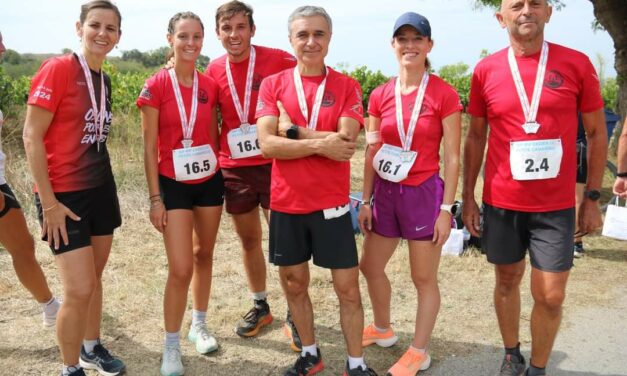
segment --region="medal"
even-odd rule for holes
[[[193,140],[189,139],[183,139],[182,142],[184,148],[190,148],[193,142]]]
[[[250,129],[250,124],[248,123],[242,123],[240,126],[242,133],[248,133],[248,132]]]
[[[527,122],[522,126],[524,130],[527,134],[536,134],[540,126],[540,124],[534,121],[535,122]]]
[[[414,152],[410,151],[404,151],[400,153],[400,159],[402,163],[408,163],[412,161],[415,154]]]

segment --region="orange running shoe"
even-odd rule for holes
[[[394,345],[398,341],[398,337],[394,333],[391,327],[382,333],[377,330],[373,324],[372,324],[364,328],[362,338],[362,346],[365,347],[374,344],[376,344],[381,347],[389,347]]]
[[[388,371],[386,375],[389,376],[414,376],[430,367],[431,358],[428,354],[420,352],[410,347],[403,355]]]

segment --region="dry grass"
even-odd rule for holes
[[[137,117],[130,116],[117,124],[124,124],[126,135],[112,138],[111,148],[122,207],[124,224],[116,233],[111,257],[104,276],[105,296],[105,314],[103,320],[103,338],[113,352],[126,360],[129,375],[153,375],[158,372],[163,331],[162,318],[162,298],[167,266],[162,240],[147,219],[147,204],[141,156]],[[277,375],[295,359],[281,332],[285,309],[276,268],[268,267],[268,290],[276,321],[256,339],[240,339],[233,332],[233,326],[249,308],[250,300],[240,256],[239,243],[229,219],[225,214],[222,220],[215,256],[212,294],[208,316],[209,327],[215,332],[221,346],[216,354],[200,357],[185,340],[182,346],[187,375]],[[440,285],[442,293],[442,307],[432,340],[431,351],[437,361],[466,355],[484,347],[501,348],[491,297],[493,282],[493,270],[476,251],[462,257],[444,257],[440,269]],[[36,375],[57,373],[61,362],[53,334],[43,329],[40,322],[40,309],[16,279],[8,254],[2,249],[0,258],[0,374],[15,374]],[[627,271],[627,254],[623,243],[600,237],[586,238],[587,258],[577,262],[571,276],[566,307],[566,326],[569,311],[582,307],[610,304],[611,289],[622,284]],[[393,323],[401,338],[400,344],[390,349],[366,349],[366,355],[371,366],[381,372],[388,368],[409,344],[413,330],[416,301],[408,270],[407,246],[403,244],[389,263],[388,272],[393,284]],[[341,374],[345,355],[339,324],[337,303],[328,271],[312,268],[311,295],[315,308],[317,337],[325,356],[326,370],[322,375]],[[25,207],[31,230],[37,233],[27,168],[17,140],[8,141],[8,177]],[[37,254],[53,290],[60,295],[61,290],[52,255],[42,243],[37,243]],[[531,301],[527,277],[522,291],[523,307],[522,343],[528,347],[530,339],[525,321],[529,319]],[[360,190],[364,155],[360,150],[353,160],[352,189]],[[365,283],[362,277],[362,293],[367,322],[372,319]],[[183,336],[190,322],[189,314],[185,318]],[[264,228],[264,249],[268,230]]]

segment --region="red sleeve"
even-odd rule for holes
[[[163,75],[160,71],[146,81],[142,90],[136,102],[137,107],[140,108],[145,105],[159,109],[162,97],[162,90],[163,84],[162,79]]]
[[[255,119],[258,119],[264,116],[279,116],[279,111],[276,102],[277,102],[276,81],[278,81],[278,77],[271,77],[263,80],[260,87],[256,110]]]
[[[584,113],[596,111],[603,108],[604,105],[600,89],[600,83],[594,67],[588,58],[584,57],[581,65],[582,67],[582,77],[581,90],[578,97],[578,107],[580,111]]]
[[[442,98],[440,112],[440,117],[443,119],[456,112],[461,112],[463,109],[463,105],[462,105],[457,92],[454,88],[448,85],[443,83]]]
[[[52,58],[44,62],[41,66],[39,70],[32,79],[31,87],[28,102],[29,105],[35,105],[51,112],[55,112],[64,96],[68,86],[69,74],[69,64],[65,64],[60,58]]]
[[[381,118],[381,104],[383,89],[386,84],[382,84],[373,90],[369,98],[368,109],[368,113],[372,116],[379,118]]]
[[[483,90],[482,88],[483,84],[480,78],[481,72],[481,66],[478,66],[473,73],[469,97],[469,101],[467,111],[471,115],[477,117],[486,117],[487,112],[485,100],[483,96]]]
[[[295,67],[297,63],[296,58],[292,55],[285,51],[281,50],[279,50],[281,53],[280,60],[280,64],[282,67],[281,71],[282,70],[283,70]]]
[[[216,82],[212,77],[208,76],[206,76],[209,82],[208,86],[207,84],[209,90],[208,95],[210,99],[210,105],[212,109],[218,105],[219,88]]]
[[[344,90],[347,90],[346,100],[341,110],[340,117],[348,117],[357,120],[362,127],[364,123],[363,114],[362,94],[360,85],[356,80],[350,79],[347,84],[347,88]]]

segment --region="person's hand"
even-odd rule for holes
[[[62,240],[64,245],[69,245],[69,242],[66,225],[66,217],[68,217],[74,221],[79,221],[82,219],[60,202],[58,202],[48,209],[42,207],[43,214],[42,233],[43,236],[47,236],[48,244],[58,250]]]
[[[322,147],[319,153],[320,154],[330,159],[338,161],[348,161],[352,156],[355,152],[356,148],[356,143],[348,140],[344,138],[341,134],[337,133],[333,133],[328,135],[323,139],[321,143]]]
[[[435,222],[433,238],[432,241],[437,246],[441,246],[445,243],[449,236],[451,232],[451,214],[442,210],[441,210],[439,215]]]
[[[369,234],[372,229],[372,209],[370,204],[362,204],[359,211],[358,216],[358,221],[361,232],[365,235]]]
[[[293,124],[290,117],[281,102],[282,101],[277,101],[277,106],[279,110],[278,129],[278,135],[282,137],[287,137],[287,131]]]
[[[175,59],[173,55],[166,63],[164,67],[166,69],[174,68]]]
[[[584,234],[588,234],[594,232],[602,226],[602,218],[600,209],[597,201],[594,201],[584,198],[579,210],[578,227],[580,233]]]
[[[161,233],[163,233],[167,224],[167,213],[163,202],[159,200],[151,203],[149,216],[151,222],[156,229]]]
[[[464,199],[462,207],[462,219],[465,226],[471,235],[477,237],[481,237],[481,224],[480,211],[476,202],[473,197],[472,199]]]
[[[627,177],[617,177],[613,187],[613,193],[623,199],[627,199]]]

